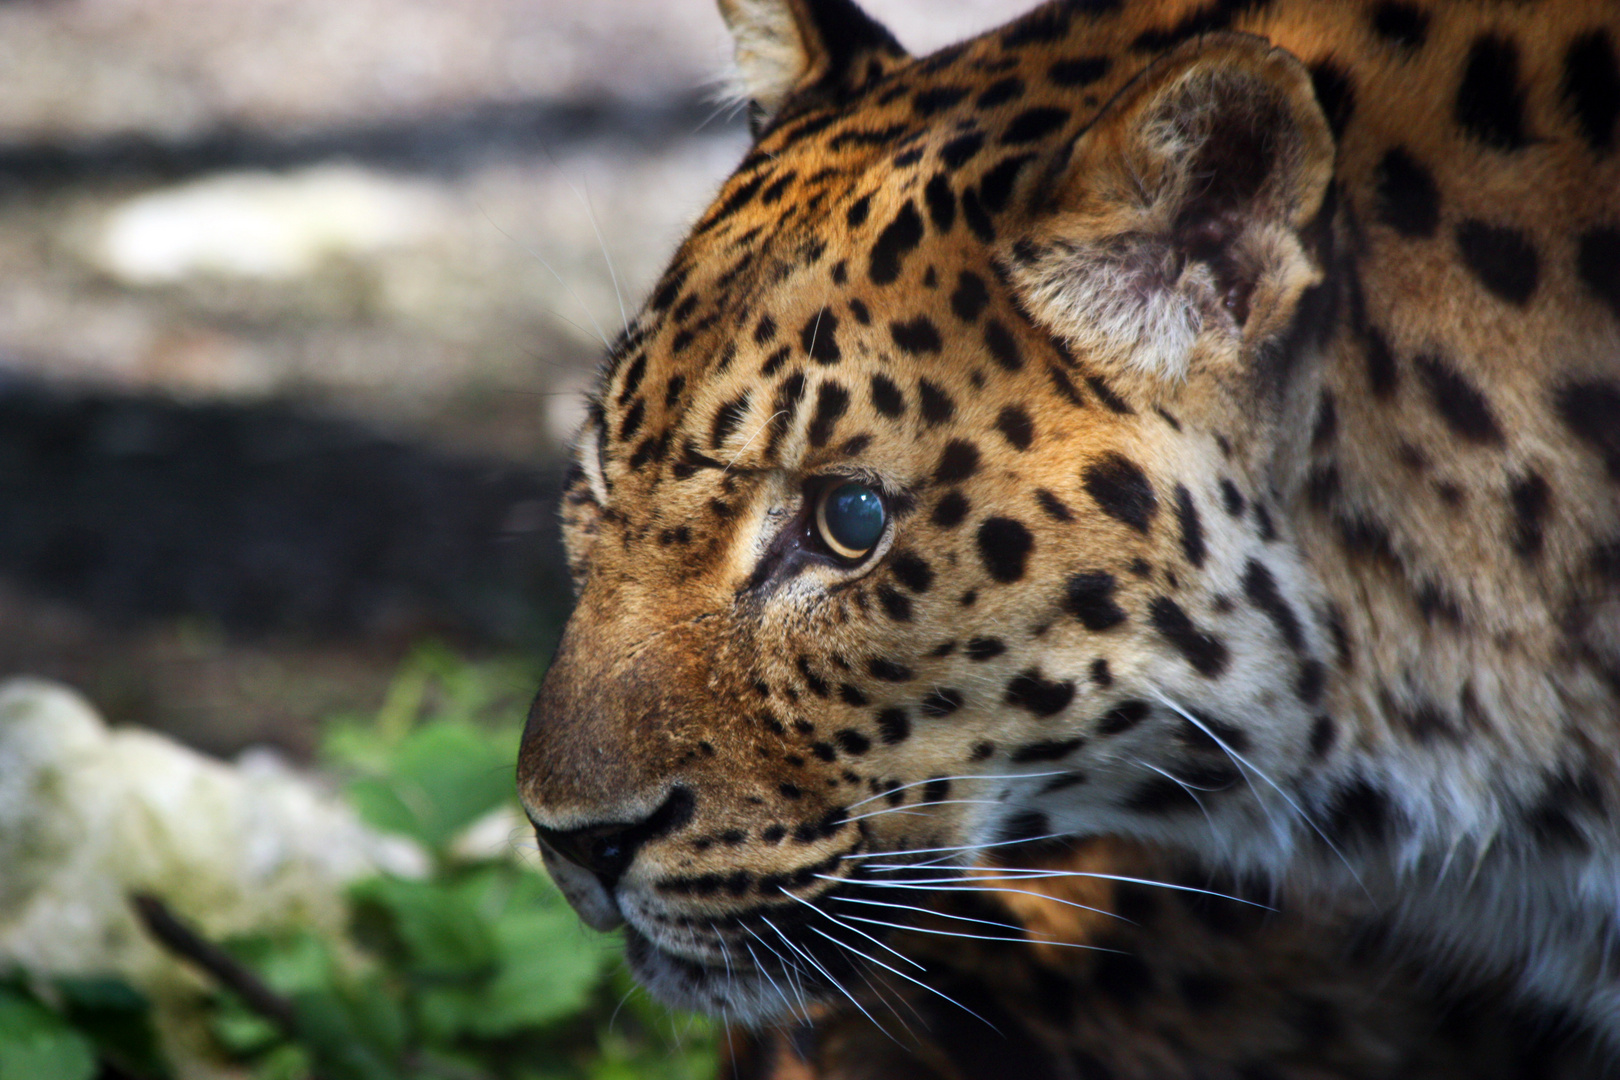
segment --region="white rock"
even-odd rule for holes
[[[239,767],[205,757],[157,734],[135,730],[109,732],[83,700],[68,690],[35,679],[0,683],[0,970],[20,967],[40,976],[112,973],[153,991],[186,977],[152,944],[136,922],[126,899],[132,891],[152,891],[209,937],[298,926],[336,935],[342,925],[344,884],[381,870],[410,875],[426,873],[427,857],[415,844],[366,829],[346,806],[285,766],[270,767],[262,756]]]
[[[131,285],[150,286],[203,276],[283,281],[311,274],[330,258],[360,256],[421,241],[442,229],[447,217],[443,199],[428,186],[349,166],[321,166],[291,173],[247,172],[225,173],[137,196],[116,207],[108,216],[91,253],[93,261],[112,277]]]

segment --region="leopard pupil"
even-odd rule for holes
[[[837,548],[853,552],[862,553],[872,548],[881,536],[885,525],[886,514],[881,498],[873,489],[859,483],[849,482],[838,486],[827,495],[822,515],[825,529]]]

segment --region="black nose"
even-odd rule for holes
[[[652,814],[638,822],[606,824],[560,831],[535,824],[537,837],[562,857],[592,873],[610,892],[632,862],[638,850],[651,840],[678,830],[690,821],[695,807],[695,798],[687,788],[676,786]]]

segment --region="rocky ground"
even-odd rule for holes
[[[153,723],[217,751],[260,740],[305,749],[312,719],[336,709],[370,707],[403,651],[428,635],[471,649],[544,650],[566,607],[551,511],[560,449],[576,421],[595,357],[746,142],[736,111],[718,103],[729,42],[709,0],[343,0],[0,0],[0,493],[0,672],[62,677],[87,692],[112,720]],[[1025,6],[984,0],[874,0],[868,5],[915,49],[932,48]]]

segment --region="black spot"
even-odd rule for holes
[[[1073,520],[1073,512],[1053,493],[1045,489],[1037,489],[1036,498],[1039,506],[1046,515],[1056,521],[1063,522],[1069,522]]]
[[[1056,85],[1073,88],[1083,87],[1097,81],[1107,74],[1111,66],[1111,59],[1105,56],[1092,56],[1055,61],[1048,69],[1048,79]]]
[[[1477,140],[1498,150],[1511,151],[1524,147],[1529,141],[1524,128],[1525,96],[1519,80],[1519,55],[1517,46],[1510,40],[1491,34],[1481,34],[1471,47],[1455,102],[1456,121]]]
[[[762,174],[751,179],[734,190],[711,215],[697,227],[697,232],[705,232],[713,229],[751,202],[759,191],[766,177]]]
[[[1377,399],[1388,399],[1394,392],[1398,379],[1398,370],[1394,356],[1383,334],[1369,325],[1364,331],[1365,359],[1371,392]]]
[[[1115,627],[1126,620],[1127,615],[1114,599],[1118,583],[1113,575],[1102,570],[1074,574],[1068,580],[1065,587],[1064,610],[1079,620],[1089,631],[1100,632]]]
[[[1325,689],[1326,667],[1322,662],[1314,658],[1307,658],[1301,661],[1295,685],[1296,696],[1306,705],[1313,706],[1318,703]]]
[[[937,687],[923,697],[919,705],[921,711],[924,715],[935,718],[942,718],[956,712],[963,705],[965,698],[961,691],[951,688]]]
[[[1120,734],[1130,730],[1150,715],[1151,709],[1146,703],[1139,700],[1127,700],[1114,707],[1097,719],[1095,723],[1096,734],[1100,736],[1111,736]]]
[[[992,517],[982,522],[976,537],[979,554],[988,573],[997,581],[1003,583],[1015,582],[1023,577],[1028,557],[1034,545],[1033,537],[1024,525],[1010,518]]]
[[[1324,390],[1319,400],[1317,413],[1312,432],[1311,444],[1314,449],[1325,449],[1335,438],[1337,431],[1337,415],[1335,401],[1331,391]]]
[[[841,749],[847,754],[854,756],[862,755],[870,749],[870,741],[865,735],[858,731],[851,729],[845,729],[836,733],[834,737]]]
[[[815,449],[827,444],[838,421],[846,412],[850,398],[848,392],[840,385],[830,381],[821,383],[818,389],[816,406],[808,430],[809,445]]]
[[[920,315],[908,321],[895,321],[890,324],[891,335],[896,345],[905,352],[912,355],[920,355],[926,353],[939,353],[942,348],[941,337],[933,322],[926,317]]]
[[[983,333],[984,341],[992,357],[999,366],[1008,371],[1019,371],[1023,365],[1023,360],[1015,338],[1000,321],[992,318],[986,322]]]
[[[1062,127],[1069,118],[1069,110],[1053,107],[1037,107],[1023,111],[1011,119],[1001,138],[1003,145],[1021,145],[1036,141]]]
[[[768,378],[777,374],[790,358],[792,354],[791,346],[783,345],[770,354],[760,369],[761,375]]]
[[[889,618],[897,622],[909,622],[912,618],[911,601],[904,595],[885,583],[877,587],[876,594],[880,604]]]
[[[748,412],[750,400],[748,393],[744,394],[723,404],[717,411],[712,422],[710,436],[710,446],[717,450],[741,422]]]
[[[1033,155],[1021,154],[1004,158],[981,176],[976,192],[985,210],[995,213],[1004,209],[1012,194],[1013,188],[1019,173]]]
[[[871,319],[870,312],[866,304],[858,298],[850,298],[847,304],[852,315],[861,326],[870,325]]]
[[[1008,682],[1003,700],[1008,705],[1024,709],[1039,717],[1049,717],[1062,712],[1072,701],[1076,688],[1072,681],[1049,681],[1036,669],[1030,669],[1018,674]]]
[[[961,87],[936,87],[920,91],[914,96],[912,102],[914,110],[921,116],[928,117],[953,106],[968,96],[969,91]]]
[[[921,594],[928,590],[933,580],[933,572],[928,563],[913,552],[904,551],[891,556],[890,568],[896,580],[914,593]]]
[[[1396,0],[1387,0],[1374,8],[1372,19],[1373,29],[1378,35],[1396,46],[1414,50],[1422,47],[1425,43],[1430,20],[1429,14],[1414,5]]]
[[[1122,415],[1134,415],[1134,409],[1115,393],[1110,385],[1100,377],[1095,375],[1086,375],[1085,379],[1088,385],[1097,396],[1099,400],[1109,411]]]
[[[902,393],[898,387],[884,375],[873,374],[870,381],[873,404],[882,415],[892,418],[901,416],[906,409]]]
[[[1271,620],[1286,645],[1292,650],[1298,652],[1303,648],[1303,635],[1299,621],[1292,608],[1281,594],[1273,576],[1265,565],[1251,558],[1247,563],[1243,581],[1245,593],[1251,603]]]
[[[865,694],[858,688],[848,683],[840,684],[839,693],[840,697],[846,704],[859,707],[867,704],[868,700]]]
[[[881,657],[870,660],[868,664],[868,671],[876,679],[887,682],[902,682],[909,681],[914,675],[908,667]]]
[[[1020,451],[1028,450],[1032,444],[1034,436],[1033,424],[1027,412],[1019,406],[1006,406],[999,414],[995,426],[1011,446]]]
[[[996,237],[995,227],[974,189],[970,187],[962,191],[960,198],[962,211],[966,222],[975,235],[986,244],[993,243]]]
[[[969,132],[950,141],[941,149],[940,156],[941,160],[949,169],[956,170],[974,157],[983,146],[985,136],[980,132]]]
[[[1512,485],[1509,496],[1512,512],[1512,541],[1515,551],[1528,560],[1538,554],[1542,549],[1544,521],[1551,502],[1551,489],[1540,473],[1530,472]]]
[[[1046,815],[1033,811],[1025,811],[1014,815],[1003,824],[996,834],[996,844],[1001,845],[1009,845],[1046,839],[1051,837],[1051,828]],[[1099,1075],[1088,1073],[1088,1076]]]
[[[1561,418],[1578,437],[1590,444],[1602,456],[1611,479],[1620,480],[1620,384],[1603,381],[1587,381],[1566,384],[1560,388],[1555,396],[1555,406]]]
[[[1085,403],[1078,390],[1064,371],[1057,366],[1049,364],[1047,369],[1049,379],[1054,387],[1069,403],[1078,408],[1085,408]]]
[[[1608,31],[1599,29],[1578,36],[1569,44],[1564,63],[1563,92],[1573,111],[1583,134],[1594,151],[1604,153],[1613,146],[1615,122],[1620,113],[1620,66],[1617,62],[1615,48]]]
[[[909,736],[911,730],[910,719],[903,708],[889,708],[880,711],[876,719],[881,741],[886,745],[893,745],[903,741]]]
[[[839,362],[841,354],[836,338],[838,319],[829,307],[823,307],[804,324],[800,337],[801,347],[810,358],[823,365],[832,365]]]
[[[1440,213],[1439,190],[1431,172],[1400,146],[1387,150],[1377,171],[1378,213],[1381,220],[1404,236],[1411,238],[1425,238],[1434,236],[1438,226]]]
[[[972,476],[977,470],[979,462],[979,452],[973,444],[960,439],[953,439],[946,443],[933,476],[935,482],[945,484],[958,482]]]
[[[1343,846],[1360,841],[1380,843],[1388,839],[1392,828],[1394,809],[1385,794],[1364,780],[1357,780],[1338,791],[1329,807],[1325,831],[1330,839]]]
[[[1150,620],[1156,631],[1172,646],[1201,674],[1207,677],[1215,677],[1222,673],[1227,666],[1229,654],[1225,644],[1217,638],[1197,628],[1181,607],[1168,597],[1158,597],[1152,600],[1149,610]]]
[[[1341,138],[1350,119],[1354,112],[1356,99],[1355,89],[1349,75],[1339,67],[1328,61],[1322,61],[1310,68],[1313,89],[1327,119],[1335,139]]]
[[[964,519],[968,511],[968,503],[964,495],[958,491],[951,491],[943,495],[936,504],[931,517],[932,523],[941,528],[953,528]]]
[[[1057,761],[1063,759],[1083,746],[1086,740],[1082,737],[1063,740],[1050,740],[1033,743],[1014,749],[1009,755],[1009,761],[1015,764],[1025,764]]]
[[[670,378],[666,384],[664,406],[666,410],[671,409],[678,400],[686,381],[684,375],[676,374]]]
[[[1451,429],[1466,441],[1482,445],[1501,445],[1503,436],[1487,400],[1475,386],[1448,364],[1433,356],[1416,357],[1414,365],[1425,382],[1436,410]]]
[[[1108,661],[1100,657],[1093,660],[1090,670],[1090,676],[1093,683],[1101,688],[1109,688],[1113,682],[1113,678]]]
[[[1464,262],[1486,288],[1502,300],[1521,306],[1526,304],[1534,294],[1539,280],[1539,264],[1536,250],[1524,233],[1516,229],[1471,219],[1459,223],[1456,229],[1456,240]]]
[[[957,285],[950,298],[951,307],[956,316],[964,322],[971,323],[977,319],[988,303],[989,297],[985,282],[978,275],[965,271],[959,274]]]
[[[1154,776],[1138,785],[1122,802],[1122,807],[1130,812],[1157,815],[1164,815],[1202,810],[1199,803],[1187,786],[1164,776]]]
[[[618,437],[620,441],[628,441],[639,430],[645,415],[645,403],[643,399],[637,398],[622,421]]]
[[[998,80],[987,87],[979,96],[975,103],[975,109],[987,109],[994,108],[1022,96],[1025,91],[1025,86],[1022,80],[1014,77]]]
[[[936,230],[941,233],[949,232],[954,223],[956,212],[956,202],[955,195],[946,173],[941,172],[936,174],[928,183],[924,190],[924,198],[929,211],[930,219]]]
[[[1576,265],[1581,281],[1601,300],[1606,302],[1617,318],[1620,318],[1620,228],[1599,227],[1582,234],[1579,239]]]
[[[1157,509],[1157,498],[1145,474],[1133,461],[1117,453],[1107,453],[1085,468],[1082,475],[1084,487],[1103,512],[1145,535]]]
[[[923,788],[921,805],[942,803],[948,796],[950,791],[950,779],[936,776],[929,779]]]
[[[1175,489],[1176,499],[1176,514],[1181,534],[1181,542],[1183,553],[1190,564],[1195,567],[1202,567],[1207,553],[1199,515],[1190,493],[1184,485],[1177,484]]]
[[[915,206],[909,200],[880,234],[870,253],[868,275],[873,284],[883,285],[895,281],[899,276],[904,257],[919,244],[923,236],[923,222]]]
[[[848,226],[852,229],[856,229],[865,223],[869,215],[872,195],[866,194],[855,200],[849,207],[846,213],[846,219]]]
[[[1245,509],[1245,501],[1236,486],[1230,479],[1222,478],[1219,484],[1224,508],[1229,515],[1235,518],[1241,517]]]
[[[1003,654],[1006,650],[1005,644],[998,639],[992,638],[976,637],[969,640],[966,645],[964,651],[969,659],[975,661],[985,661]]]
[[[1320,759],[1326,755],[1332,747],[1337,737],[1336,725],[1328,715],[1321,715],[1314,718],[1309,738],[1309,752],[1314,759]]]
[[[626,371],[617,400],[618,405],[625,405],[636,393],[645,375],[647,368],[647,360],[644,354],[636,357]]]
[[[778,785],[778,790],[782,797],[789,800],[796,800],[802,797],[803,792],[797,785],[790,783],[782,783]]]

